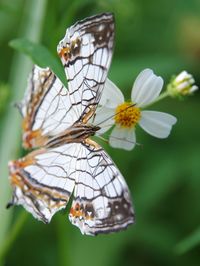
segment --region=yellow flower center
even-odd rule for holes
[[[124,128],[131,128],[135,126],[137,124],[141,117],[141,113],[140,108],[139,108],[132,103],[130,102],[124,102],[124,103],[116,107],[115,114],[114,120],[115,118],[115,123],[119,125]]]

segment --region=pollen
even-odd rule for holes
[[[115,118],[115,123],[119,125],[124,128],[131,128],[135,126],[137,124],[141,117],[141,113],[140,108],[139,108],[132,103],[130,102],[125,102],[122,104],[117,106],[116,110],[115,111],[115,115],[114,120]]]

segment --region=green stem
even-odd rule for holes
[[[169,96],[171,95],[169,93],[167,89],[166,91],[159,95],[157,99],[151,103],[143,107],[142,109],[145,109],[150,106],[160,101]]]
[[[58,246],[58,256],[59,256],[57,265],[62,266],[72,265],[70,260],[71,256],[71,250],[70,248],[73,244],[72,240],[70,236],[70,232],[71,232],[70,228],[71,224],[68,223],[70,222],[66,220],[66,213],[65,215],[59,214],[56,221],[57,222],[56,226],[57,230],[57,236],[58,242],[57,240]],[[69,238],[70,240],[70,247],[69,244]]]
[[[4,249],[5,240],[7,237],[8,228],[9,228],[11,220],[11,210],[7,211],[5,207],[10,198],[11,189],[9,185],[8,178],[8,169],[7,165],[9,160],[15,158],[20,148],[20,126],[21,122],[20,120],[20,116],[12,106],[10,106],[4,121],[3,130],[1,135],[0,144],[0,167],[1,171],[0,182],[0,215],[1,219],[0,236],[0,250]],[[29,0],[25,2],[25,8],[23,17],[21,22],[22,24],[20,32],[20,36],[25,37],[33,41],[38,42],[40,38],[42,30],[43,20],[45,13],[46,8],[47,0]],[[22,97],[26,83],[27,77],[31,67],[31,63],[28,58],[21,54],[15,54],[11,68],[10,75],[10,84],[12,95],[12,102],[18,102]],[[4,263],[0,260],[0,265]]]
[[[12,245],[19,234],[22,228],[25,223],[26,219],[27,221],[28,213],[26,211],[22,211],[19,216],[17,220],[18,221],[15,221],[14,225],[11,229],[11,230],[7,236],[5,240],[4,244],[0,251],[0,261],[2,261],[12,246]]]

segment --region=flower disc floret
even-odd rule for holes
[[[137,106],[130,102],[125,102],[122,104],[117,106],[117,107],[115,110],[115,115],[114,120],[115,118],[115,123],[119,125],[124,128],[131,128],[135,126],[138,122],[140,120],[141,116],[140,108],[137,107]]]

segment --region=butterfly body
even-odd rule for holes
[[[83,234],[94,235],[122,230],[134,222],[134,212],[127,185],[122,175],[109,156],[100,145],[90,138],[101,128],[97,125],[93,125],[89,122],[94,117],[104,86],[112,56],[114,37],[114,19],[112,14],[106,13],[84,19],[76,23],[67,30],[65,36],[59,44],[57,49],[65,70],[68,81],[68,88],[64,87],[62,83],[49,68],[43,69],[35,65],[29,78],[27,90],[21,104],[20,109],[23,119],[22,127],[23,131],[23,147],[35,149],[24,157],[9,163],[10,182],[13,189],[13,195],[11,205],[21,205],[36,218],[46,223],[50,222],[53,215],[61,209],[65,208],[72,194],[73,200],[69,215],[70,221],[80,229]]]
[[[91,136],[94,136],[96,132],[97,131],[101,128],[100,127],[81,123],[77,123],[72,126],[72,127],[68,129],[64,132],[58,136],[49,140],[46,144],[47,147],[50,148],[57,147],[64,144],[69,143],[79,143],[83,142],[88,138]]]

